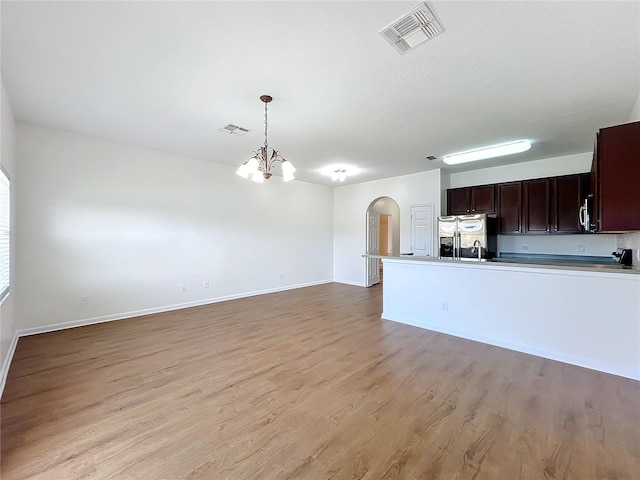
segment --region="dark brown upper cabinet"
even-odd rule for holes
[[[554,177],[452,189],[447,190],[447,211],[449,215],[480,213],[497,213],[498,221],[498,234],[525,234],[529,235],[548,234],[570,234],[583,232],[579,222],[579,209],[590,189],[590,173]]]
[[[477,186],[471,187],[471,204],[470,202],[471,209],[471,213],[495,213],[495,185],[489,185]]]
[[[584,198],[588,190],[589,180],[589,174],[577,174],[550,178],[523,181],[523,203],[524,207],[523,218],[523,233],[532,234],[562,234],[581,233],[582,231],[579,221],[578,212]]]
[[[598,232],[620,232],[640,230],[640,121],[626,124],[600,129],[597,138],[592,169],[592,191],[594,195],[595,205],[592,213],[595,217],[595,227]]]
[[[552,193],[551,187],[552,181],[548,178],[542,179],[528,180],[523,182],[523,233],[530,234],[543,234],[550,233],[551,225],[551,209]],[[579,204],[576,207],[576,215],[578,210]]]
[[[470,190],[469,186],[464,188],[459,188],[447,190],[447,211],[448,215],[457,215],[469,213],[470,207],[469,208],[470,200]]]
[[[583,231],[578,218],[578,210],[589,191],[590,176],[589,172],[584,174],[569,175],[552,178],[552,187],[553,197],[551,221],[552,219],[551,233],[569,234],[574,233],[582,233]]]
[[[519,234],[523,232],[522,217],[522,182],[509,182],[496,185],[497,190],[498,204],[497,214],[498,218],[498,233],[503,234]]]
[[[495,185],[485,185],[452,189],[447,190],[447,214],[452,215],[490,213],[495,213]]]

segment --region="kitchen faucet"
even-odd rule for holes
[[[482,259],[482,245],[480,241],[479,240],[475,240],[473,244],[472,253],[477,247],[478,261],[480,262]]]

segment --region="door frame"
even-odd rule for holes
[[[366,213],[366,242],[367,254],[380,254],[379,249],[380,227],[380,213],[371,211],[368,209]],[[366,258],[366,286],[369,287],[374,285],[380,282],[379,269],[379,259],[375,258]],[[372,217],[377,218],[377,228],[375,228],[375,234],[372,235],[372,230],[371,221]],[[377,248],[372,247],[372,239],[377,244]]]

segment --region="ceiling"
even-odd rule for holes
[[[582,1],[537,1],[440,1],[428,2],[447,31],[404,55],[397,53],[377,32],[418,5],[419,1],[265,2],[1,2],[2,76],[17,120],[235,166],[248,158],[263,142],[263,106],[258,96],[269,93],[269,142],[297,167],[297,179],[332,186],[332,180],[317,171],[334,162],[355,166],[361,171],[344,183],[353,183],[441,168],[457,171],[590,151],[597,128],[626,122],[640,91],[640,2]],[[426,158],[523,138],[533,140],[533,148],[525,153],[454,168]],[[242,137],[223,133],[218,130],[231,123],[251,130]]]

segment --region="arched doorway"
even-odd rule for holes
[[[392,255],[398,255],[400,247],[400,209],[396,201],[392,197],[383,196],[377,198],[371,202],[366,212],[366,240],[365,251],[369,254]],[[382,273],[382,260],[377,258],[369,258],[366,263],[366,283],[368,287],[379,283]]]

